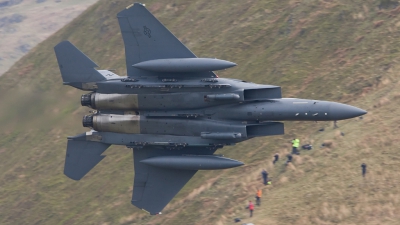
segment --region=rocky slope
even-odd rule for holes
[[[0,76],[32,48],[71,21],[91,5],[98,0],[84,0],[86,1],[71,0],[0,0]]]

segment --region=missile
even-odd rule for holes
[[[144,70],[156,72],[161,72],[165,73],[172,72],[196,72],[213,71],[225,69],[232,67],[237,65],[235,63],[223,60],[210,58],[171,58],[169,59],[160,59],[145,61],[138,63],[133,65],[133,67]]]
[[[208,132],[202,132],[201,134],[201,138],[206,139],[233,139],[240,138],[242,137],[241,133],[222,133],[212,132],[214,133]]]
[[[206,95],[205,98],[206,101],[223,101],[236,100],[240,100],[240,96],[237,94],[230,93],[226,94],[218,94]]]
[[[170,169],[193,170],[209,170],[224,169],[237,167],[245,164],[239,161],[227,158],[221,156],[209,155],[183,155],[181,156],[159,156],[146,159],[139,161],[142,163],[152,166]]]

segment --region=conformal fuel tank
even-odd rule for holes
[[[196,170],[209,170],[224,169],[241,166],[241,165],[245,164],[239,161],[227,158],[221,156],[209,155],[185,155],[181,156],[159,156],[146,159],[139,161],[141,162],[153,166],[171,169]]]
[[[145,61],[138,63],[132,66],[139,69],[146,70],[156,72],[196,72],[213,71],[225,69],[232,67],[237,65],[235,63],[224,60],[209,58],[173,58],[169,59],[160,59]]]

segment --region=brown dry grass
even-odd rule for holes
[[[374,28],[377,28],[381,26],[384,22],[384,20],[378,20],[380,21],[376,21],[372,24],[374,24]]]

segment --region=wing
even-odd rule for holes
[[[212,155],[217,149],[207,149],[203,147],[196,147],[186,148],[179,150],[166,150],[162,148],[158,148],[153,146],[133,149],[135,176],[133,194],[131,203],[137,207],[146,211],[153,215],[160,213],[163,209],[182,188],[192,177],[198,170],[167,169],[149,165],[142,162],[141,161],[148,158],[159,156],[170,156],[193,155]]]
[[[140,3],[136,3],[128,7],[117,15],[125,47],[127,73],[129,77],[152,76],[173,76],[173,74],[164,73],[160,73],[143,70],[133,67],[133,65],[144,61],[159,59],[193,58],[198,58],[182,43],[162,24]],[[191,73],[188,76],[213,77],[217,76],[213,72],[209,71],[205,72]]]

